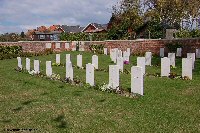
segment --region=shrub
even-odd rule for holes
[[[179,43],[170,43],[166,44],[167,49],[168,47],[169,52],[176,52],[177,48],[182,48],[182,45]]]
[[[9,59],[14,58],[18,56],[22,53],[22,46],[0,46],[0,60],[7,59]]]
[[[93,45],[89,45],[89,48],[91,52],[99,54],[103,54],[103,51],[104,47],[101,43],[100,45],[95,44],[91,44]]]
[[[200,37],[200,30],[196,29],[192,30],[191,31],[189,30],[180,30],[180,31],[176,33],[176,37],[181,38],[191,38]]]

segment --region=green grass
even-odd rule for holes
[[[144,82],[144,96],[140,98],[134,99],[129,98],[110,93],[103,92],[91,89],[87,89],[82,87],[73,86],[57,81],[52,81],[44,78],[40,78],[24,73],[17,72],[13,69],[17,66],[17,59],[0,60],[0,133],[5,129],[24,128],[38,129],[38,132],[49,132],[54,133],[61,132],[110,132],[131,132],[129,133],[138,132],[200,132],[200,76],[200,60],[197,60],[196,64],[196,68],[193,74],[193,80],[189,81],[174,79],[155,77],[145,77]],[[33,59],[37,59],[41,60],[41,71],[45,74],[45,61],[50,61],[55,62],[55,55],[51,55],[38,57],[32,57],[31,60],[33,63]],[[95,71],[95,80],[97,84],[108,83],[108,73],[104,72]],[[160,67],[155,65],[160,64],[160,59],[154,56],[152,65],[154,66],[146,68],[146,72],[151,74],[160,73]],[[124,74],[120,74],[120,85],[125,89],[130,90],[131,81],[130,80],[130,75]],[[99,68],[108,69],[108,65],[112,64],[109,57],[104,55],[99,55]],[[72,63],[76,66],[76,56],[79,52],[66,52],[61,55],[61,62],[65,63],[65,54],[70,53],[72,57]],[[83,81],[85,81],[85,70],[74,69],[74,75],[79,77]],[[65,75],[65,67],[53,67],[53,72],[60,74],[63,78]],[[87,63],[91,62],[91,53],[83,53],[83,66]],[[177,69],[171,70],[181,76],[181,59],[176,59]],[[130,71],[131,66],[136,65],[136,57],[132,56],[130,65],[126,65],[125,68]],[[25,65],[25,58],[23,58],[23,65]]]

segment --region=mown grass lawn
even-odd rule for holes
[[[17,59],[10,59],[8,60],[0,60],[0,132],[4,132],[4,129],[11,129],[15,128],[26,129],[39,129],[35,132],[49,132],[54,133],[61,132],[110,132],[123,132],[121,133],[130,132],[130,133],[137,132],[200,132],[200,60],[197,60],[192,81],[147,76],[144,80],[144,96],[136,99],[127,98],[119,95],[81,87],[74,86],[57,81],[53,81],[43,78],[32,76],[26,73],[21,73],[14,70],[17,65]],[[146,68],[146,72],[151,74],[160,73],[160,59],[154,56],[152,65],[154,66]],[[42,72],[45,73],[45,61],[50,61],[55,62],[55,54],[52,55],[36,57],[31,57],[32,60],[37,59],[41,60],[40,67]],[[108,73],[105,72],[95,71],[95,80],[97,84],[108,83]],[[131,76],[126,74],[120,74],[120,84],[125,90],[130,90],[131,80],[130,81]],[[112,64],[109,57],[104,55],[99,55],[99,68],[108,69],[108,65]],[[76,56],[79,52],[64,52],[61,56],[61,62],[65,63],[65,53],[71,53],[73,65],[76,65]],[[80,78],[81,81],[85,81],[85,70],[74,69],[74,76]],[[65,76],[65,67],[57,67],[53,66],[53,72],[61,75],[61,78]],[[171,71],[181,75],[181,59],[176,59],[177,68]],[[83,53],[83,64],[91,62],[91,53]],[[130,70],[131,66],[136,65],[136,57],[132,56],[130,65],[125,66],[125,69]],[[23,63],[25,66],[25,58],[23,58]]]

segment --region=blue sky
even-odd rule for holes
[[[55,24],[60,24],[60,25],[64,24],[69,25],[79,25],[84,26],[91,22],[103,23],[107,23],[109,21],[111,14],[112,9],[112,5],[117,4],[118,0],[0,0],[0,33],[13,32],[18,32],[25,31],[28,29],[36,28],[37,27],[43,25],[47,26]]]

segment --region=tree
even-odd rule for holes
[[[22,37],[20,38],[25,38],[25,33],[22,31],[20,35]]]
[[[138,0],[121,0],[117,5],[113,6],[113,11],[112,16],[109,23],[109,29],[110,29],[108,33],[108,38],[111,39],[126,39],[130,37],[137,29],[139,27],[142,25],[142,19],[140,9],[140,1]],[[131,31],[129,34],[128,31]]]

